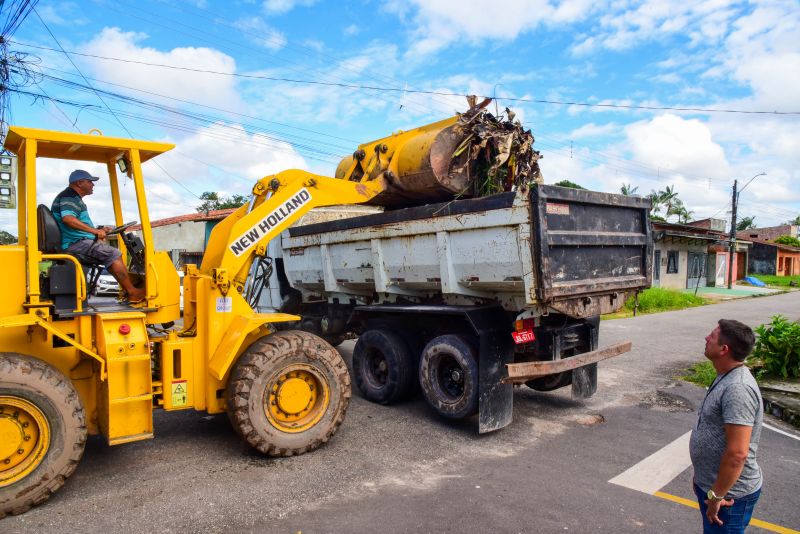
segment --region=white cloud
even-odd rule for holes
[[[567,137],[573,140],[577,140],[595,138],[606,138],[612,135],[618,134],[621,130],[621,126],[614,122],[600,125],[593,123],[588,123],[570,132]]]
[[[240,125],[218,123],[202,129],[191,136],[179,141],[175,149],[161,157],[162,165],[174,176],[181,176],[197,194],[201,190],[226,190],[231,193],[248,194],[257,180],[265,176],[289,169],[307,169],[307,163],[288,142],[268,138],[262,134],[246,132]],[[158,177],[159,173],[157,168],[152,170]],[[212,164],[215,168],[210,168],[208,164]]]
[[[88,21],[85,16],[81,13],[80,9],[76,3],[67,1],[65,2],[49,3],[37,6],[37,12],[47,24],[60,26],[69,25],[73,26],[78,25],[86,25]]]
[[[648,121],[636,122],[625,127],[629,149],[634,160],[648,162],[653,166],[657,166],[666,170],[677,170],[699,176],[706,176],[714,178],[725,178],[730,176],[730,167],[722,147],[712,140],[711,132],[706,124],[696,119],[686,119],[670,114],[665,114]]]
[[[731,24],[744,9],[741,5],[737,6],[726,0],[708,0],[697,2],[687,2],[680,0],[648,0],[633,5],[624,2],[608,4],[609,9],[596,19],[591,31],[578,37],[571,51],[576,55],[582,55],[600,48],[616,51],[626,50],[644,42],[654,41],[672,35],[688,35],[690,39],[689,49],[703,44],[707,46],[716,44],[723,38]]]
[[[351,24],[343,29],[343,31],[344,35],[349,36],[353,36],[358,34],[359,32],[359,26],[355,24]]]
[[[274,51],[280,50],[286,46],[287,42],[285,35],[269,25],[261,17],[247,17],[237,20],[233,25],[241,30],[249,41],[268,49]]]
[[[127,86],[160,94],[189,98],[194,102],[233,110],[242,109],[242,104],[236,90],[235,80],[230,76],[205,73],[96,59],[85,59],[94,77]],[[125,59],[136,61],[232,74],[236,72],[236,65],[233,58],[219,51],[210,48],[180,47],[166,52],[140,45],[147,37],[144,33],[124,32],[117,28],[105,28],[92,40],[80,47],[82,52],[95,55]]]
[[[505,41],[512,41],[525,32],[535,29],[543,24],[563,24],[585,19],[594,9],[594,3],[588,0],[568,0],[554,7],[546,0],[495,0],[489,9],[485,3],[475,1],[443,0],[412,0],[407,4],[396,2],[385,5],[386,10],[399,16],[404,19],[411,14],[410,6],[414,6],[412,41],[409,56],[425,56],[433,53],[458,40],[464,40],[477,44],[486,39]],[[489,16],[488,10],[498,14],[499,18]]]
[[[264,11],[270,14],[284,14],[299,6],[306,7],[314,5],[317,0],[265,0],[262,6]]]

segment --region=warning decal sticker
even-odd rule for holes
[[[171,382],[171,403],[173,407],[187,406],[188,398],[188,387],[187,380],[179,380]]]

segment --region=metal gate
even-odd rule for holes
[[[694,252],[688,252],[687,279],[687,288],[703,287],[707,287],[706,271],[705,267],[707,262],[707,254]]]
[[[661,258],[661,251],[657,249],[654,253],[653,269],[652,284],[655,288],[660,286]]]

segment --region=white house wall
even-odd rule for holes
[[[680,243],[673,243],[662,241],[655,243],[655,250],[661,250],[661,257],[660,261],[661,265],[652,267],[660,269],[660,280],[659,287],[677,289],[686,289],[687,281],[688,257],[688,252],[695,252],[705,254],[707,253],[707,245],[695,245]],[[678,251],[678,272],[667,274],[668,251]]]
[[[152,229],[156,249],[168,251],[173,250],[183,250],[187,252],[200,252],[204,251],[205,245],[205,235],[206,221],[201,221],[197,222],[191,221],[156,227]]]

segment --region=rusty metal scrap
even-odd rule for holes
[[[632,347],[632,342],[626,341],[603,348],[558,360],[526,362],[507,364],[508,376],[501,380],[505,383],[522,383],[535,378],[568,371],[594,363],[629,352]]]

